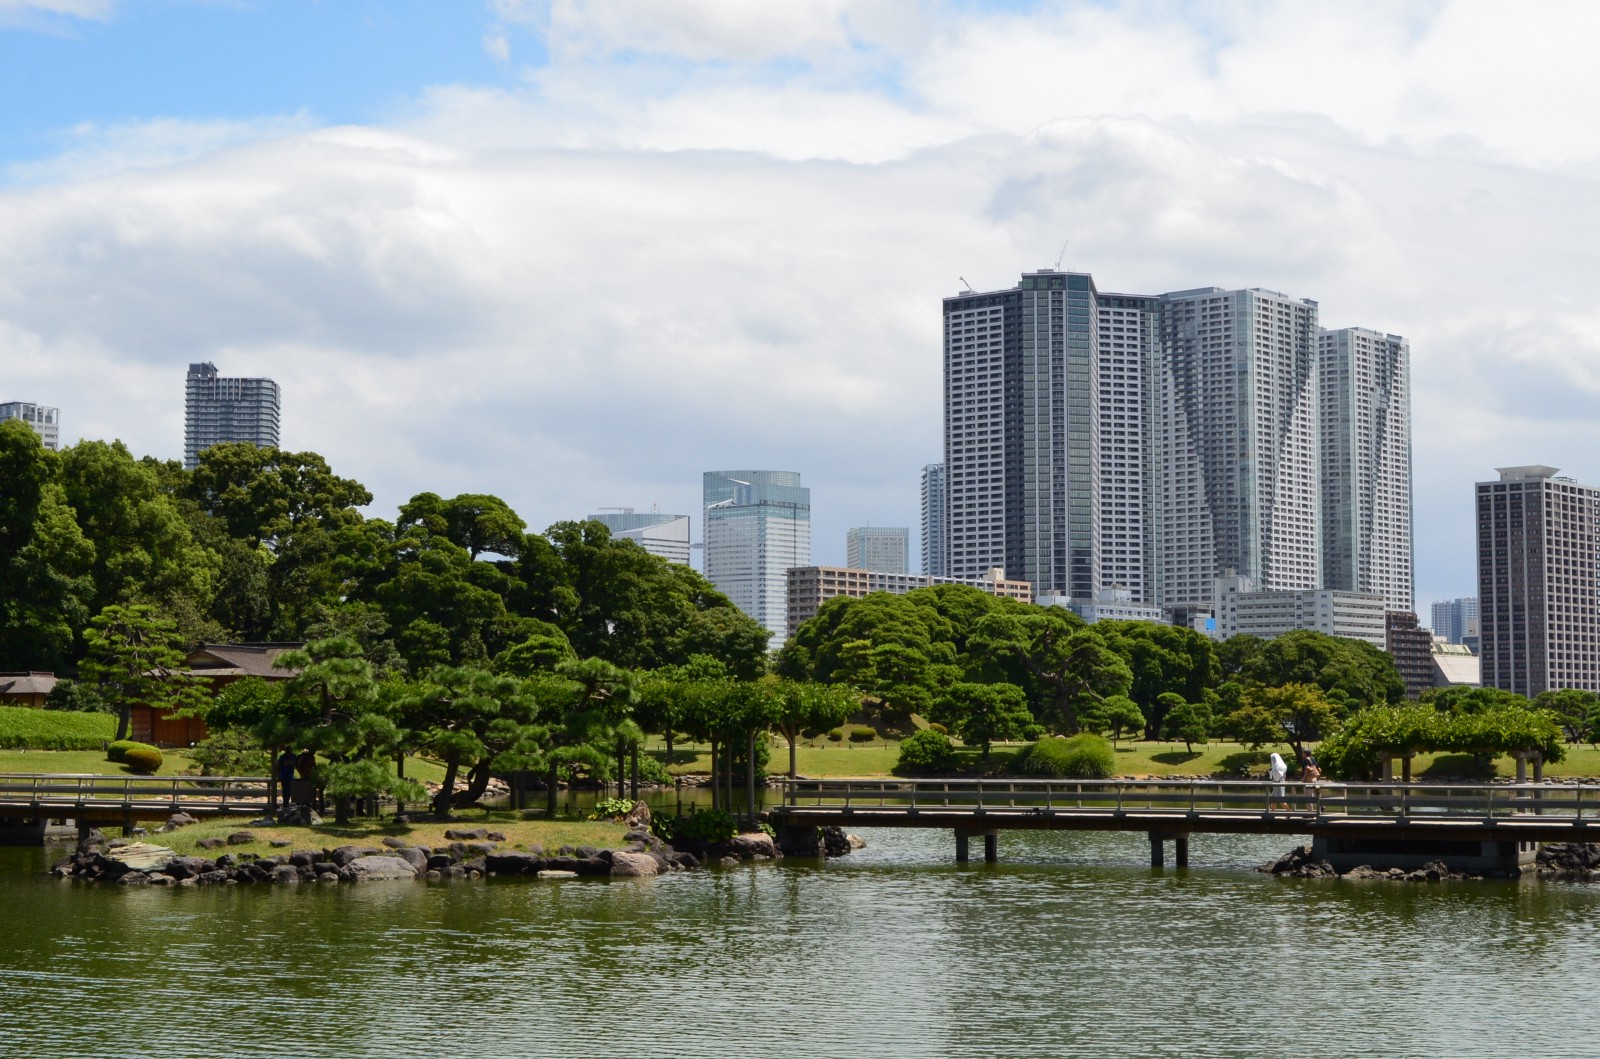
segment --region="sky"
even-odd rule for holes
[[[1092,272],[1100,290],[1151,293],[1205,286],[1262,287],[1318,301],[1323,327],[1361,326],[1407,336],[1411,350],[1418,606],[1475,592],[1472,485],[1504,465],[1545,464],[1600,485],[1600,105],[1600,5],[1588,3],[1384,2],[958,2],[954,0],[498,0],[485,4],[428,0],[0,0],[0,397],[61,407],[63,440],[122,438],[136,454],[181,457],[185,366],[209,359],[226,375],[269,375],[283,386],[283,447],[315,451],[373,491],[380,518],[420,491],[499,494],[534,528],[622,506],[699,515],[701,471],[747,466],[800,471],[812,492],[814,561],[842,565],[849,526],[917,526],[919,468],[941,458],[940,299],[963,288],[1009,288],[1022,271],[1055,265]]]

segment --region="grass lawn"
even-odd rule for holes
[[[498,844],[500,849],[529,850],[536,846],[550,852],[564,845],[615,848],[623,845],[624,826],[608,821],[526,819],[520,812],[494,811],[485,813],[469,811],[450,823],[397,824],[392,817],[357,819],[347,826],[334,826],[330,816],[324,824],[313,827],[249,826],[247,818],[209,819],[170,833],[156,834],[153,827],[143,840],[170,847],[180,854],[214,857],[223,852],[280,855],[298,849],[321,850],[346,845],[378,847],[385,836],[396,836],[413,845],[431,849],[449,844],[443,833],[449,829],[485,828],[506,834],[507,841]],[[257,841],[213,850],[198,849],[197,842],[206,838],[223,838],[240,831],[249,831]],[[290,841],[290,846],[273,847],[273,839]]]
[[[51,773],[134,776],[124,765],[106,760],[104,751],[57,751],[0,749],[0,773],[44,774]],[[181,774],[194,768],[193,764],[182,750],[163,750],[163,764],[157,775],[165,776]]]

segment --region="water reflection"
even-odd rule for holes
[[[952,836],[938,831],[867,831],[868,849],[836,861],[751,866],[641,881],[134,890],[64,883],[37,875],[47,864],[41,850],[0,849],[0,904],[10,915],[0,978],[4,1054],[28,1057],[258,1052],[357,1057],[464,1050],[491,1055],[590,1056],[639,1049],[667,1055],[965,1056],[1349,1054],[1487,1056],[1519,1051],[1573,1054],[1595,1026],[1589,974],[1600,949],[1592,929],[1600,888],[1545,883],[1361,884],[1273,879],[1247,870],[1283,852],[1283,839],[1195,836],[1189,870],[1150,871],[1142,835],[1004,833],[1000,865],[954,865]]]

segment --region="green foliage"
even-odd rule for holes
[[[201,775],[236,776],[251,776],[268,775],[271,764],[271,755],[248,732],[241,729],[225,729],[213,732],[205,739],[195,744],[188,752],[190,759],[201,767]]]
[[[948,727],[942,723],[932,722],[927,725],[927,729],[935,731],[941,734],[949,735],[949,731]]]
[[[125,763],[127,750],[150,745],[131,740],[115,740],[106,745],[106,757],[108,761],[115,763]]]
[[[987,670],[1009,672],[1011,683],[1028,687],[1035,719],[1053,723],[1059,730],[1076,731],[1083,726],[1078,714],[1086,708],[1092,712],[1105,697],[1128,694],[1134,675],[1126,661],[1109,647],[1102,635],[1069,611],[1053,607],[1039,607],[1023,610],[994,612],[979,620],[968,646],[987,661]]]
[[[142,744],[135,744],[122,751],[121,763],[125,764],[129,770],[142,775],[152,775],[160,769],[163,763],[163,755],[158,748]]]
[[[1070,737],[1051,737],[1040,740],[1018,756],[1013,766],[1022,774],[1049,778],[1107,779],[1115,772],[1115,754],[1112,744],[1102,737],[1086,733]]]
[[[848,738],[850,742],[855,743],[871,742],[877,738],[877,732],[872,727],[861,725],[853,725],[848,728]]]
[[[830,729],[826,734],[826,738],[832,742],[841,742],[844,738],[844,730],[841,728]]]
[[[1335,728],[1343,712],[1315,684],[1289,684],[1279,687],[1248,687],[1244,689],[1240,706],[1221,720],[1219,729],[1252,749],[1273,743],[1288,742],[1298,755],[1306,741],[1319,739]]]
[[[934,704],[936,718],[954,729],[967,744],[982,746],[985,763],[989,758],[992,741],[1020,738],[1024,727],[1034,722],[1024,690],[1010,683],[981,684],[969,682],[957,682]]]
[[[671,773],[666,765],[656,758],[646,754],[641,754],[638,760],[638,778],[641,783],[657,786],[674,786],[675,778]]]
[[[1035,723],[1024,725],[1022,732],[1022,739],[1032,742],[1039,740],[1048,734],[1047,729],[1042,725]]]
[[[161,711],[202,710],[208,700],[195,681],[180,672],[185,661],[181,640],[173,624],[149,604],[112,605],[95,617],[84,636],[89,652],[80,670],[84,679],[97,684],[103,697],[118,709],[117,738],[127,736],[133,704],[142,704]]]
[[[652,817],[652,831],[664,841],[670,844],[687,846],[712,845],[730,840],[738,833],[737,820],[732,813],[718,809],[700,809],[681,816],[656,815]]]
[[[0,706],[0,747],[12,749],[63,750],[98,750],[115,735],[115,719],[107,715],[96,713],[78,713],[55,710],[8,706]]]
[[[625,798],[607,798],[596,803],[595,807],[588,816],[589,820],[601,820],[621,818],[625,816],[633,810],[635,803],[633,799]]]
[[[1294,684],[1318,686],[1329,700],[1359,706],[1401,701],[1405,687],[1390,655],[1366,641],[1337,637],[1309,630],[1295,630],[1267,641],[1252,637],[1237,637],[1218,647],[1223,675],[1248,686],[1277,687]]]
[[[900,743],[898,761],[892,770],[899,776],[915,776],[947,773],[953,769],[956,761],[956,751],[947,735],[930,727],[914,733]]]
[[[1179,701],[1163,701],[1164,718],[1161,731],[1162,738],[1181,740],[1185,743],[1187,752],[1193,753],[1193,745],[1207,743],[1214,720],[1210,708],[1205,702],[1194,703],[1184,702],[1172,693],[1166,693],[1160,698],[1168,700],[1168,696]]]
[[[1128,696],[1114,695],[1106,698],[1100,706],[1105,730],[1110,730],[1114,743],[1119,741],[1124,732],[1138,732],[1144,729],[1146,719],[1138,704]],[[1164,693],[1161,697],[1165,702],[1165,695],[1174,693]]]
[[[1487,760],[1500,755],[1527,752],[1542,753],[1546,760],[1559,762],[1566,751],[1561,721],[1554,713],[1513,705],[1498,705],[1456,713],[1441,712],[1431,704],[1372,707],[1358,711],[1318,746],[1318,758],[1327,775],[1345,779],[1373,778],[1379,774],[1383,756],[1407,757],[1420,753],[1454,752]]]

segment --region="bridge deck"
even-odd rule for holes
[[[1452,785],[1404,784],[1275,784],[1263,781],[884,780],[785,780],[783,805],[772,810],[773,822],[787,825],[940,828],[972,832],[1015,830],[1139,831],[1176,835],[1193,833],[1288,834],[1408,841],[1438,840],[1535,842],[1600,840],[1600,789],[1575,785],[1528,784]]]
[[[264,777],[133,777],[94,775],[0,774],[0,816],[71,818],[87,820],[154,819],[182,811],[195,816],[258,814],[267,808],[268,779]]]

